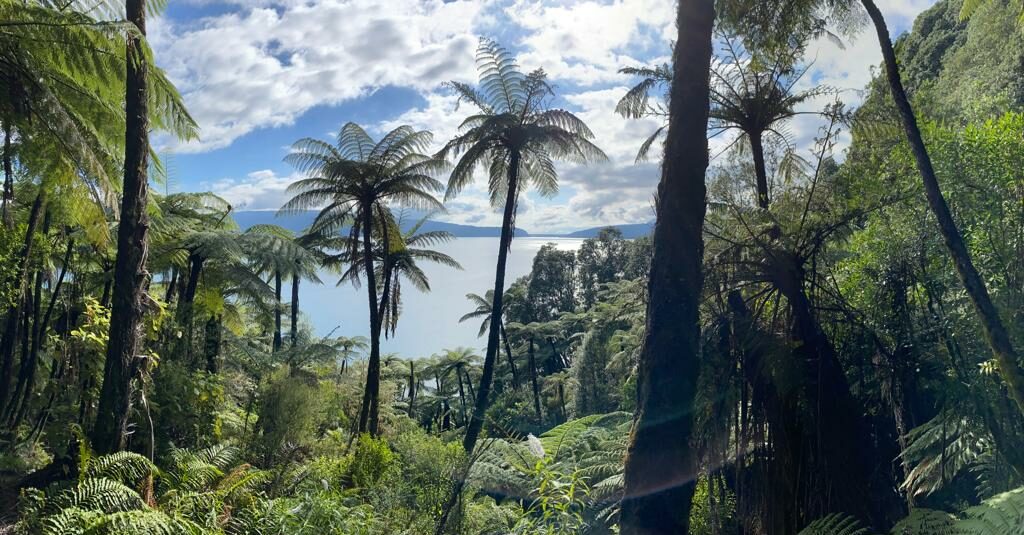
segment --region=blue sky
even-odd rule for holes
[[[297,176],[282,160],[292,142],[306,136],[328,140],[347,120],[359,123],[376,135],[402,123],[433,131],[438,144],[455,133],[461,114],[441,83],[448,80],[475,81],[473,55],[479,36],[494,38],[516,53],[524,69],[545,68],[560,95],[558,104],[574,111],[590,125],[611,161],[595,166],[560,165],[562,188],[557,196],[546,200],[532,193],[520,202],[519,227],[535,232],[558,232],[606,224],[642,222],[652,219],[651,200],[659,174],[655,164],[633,165],[635,150],[656,124],[649,121],[626,121],[613,114],[614,105],[631,81],[616,72],[622,66],[665,62],[673,35],[671,0],[176,0],[162,17],[150,23],[150,36],[159,62],[182,92],[202,130],[201,141],[182,145],[163,139],[157,142],[170,166],[175,190],[213,190],[241,209],[275,209],[285,201],[285,188]],[[843,90],[843,101],[855,105],[879,58],[877,44],[866,31],[846,39],[845,50],[823,40],[808,51],[814,65],[808,78]],[[442,220],[491,226],[501,221],[481,187],[471,188],[450,204]],[[880,0],[879,4],[896,34],[906,31],[915,16],[935,0]],[[801,119],[789,127],[798,141],[809,144],[818,128],[813,119]]]

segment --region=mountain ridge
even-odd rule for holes
[[[294,214],[279,216],[276,211],[242,210],[232,213],[233,217],[241,230],[260,224],[271,224],[280,226],[294,232],[300,232],[309,227],[316,215],[317,211],[305,211]],[[653,222],[647,223],[608,225],[583,229],[564,233],[532,233],[520,228],[516,229],[515,237],[586,238],[596,237],[603,228],[617,228],[627,240],[649,235],[653,228]],[[422,231],[446,231],[457,237],[500,237],[501,227],[466,225],[428,219],[421,228]],[[405,217],[403,221],[403,230],[408,230],[411,226],[419,221],[421,217]]]

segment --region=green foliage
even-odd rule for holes
[[[835,513],[815,521],[799,532],[798,535],[871,535],[871,532],[860,523],[856,518],[840,513]]]

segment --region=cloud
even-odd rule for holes
[[[454,135],[469,107],[457,108],[455,96],[438,86],[447,79],[475,80],[474,52],[478,35],[499,36],[525,70],[544,67],[560,96],[554,103],[572,110],[592,128],[596,143],[607,153],[610,162],[586,166],[559,164],[562,192],[552,200],[529,194],[521,200],[517,225],[533,232],[569,230],[612,223],[642,222],[652,219],[651,202],[659,177],[659,165],[632,163],[641,142],[660,125],[657,120],[625,120],[614,113],[615,104],[633,80],[617,73],[622,66],[664,63],[675,34],[672,3],[661,0],[393,0],[385,4],[376,0],[219,0],[220,5],[235,5],[229,12],[193,21],[156,20],[152,32],[158,58],[181,90],[202,127],[203,142],[176,147],[181,151],[212,151],[258,129],[291,124],[314,107],[356,100],[387,84],[416,90],[425,102],[370,127],[376,137],[402,123],[435,133],[435,149]],[[881,58],[873,29],[865,26],[858,35],[847,38],[844,49],[825,39],[811,45],[807,59],[813,62],[801,88],[823,83],[839,89],[844,103],[857,105]],[[290,178],[262,170],[211,183],[211,187],[237,204],[253,209],[278,208]],[[501,216],[490,204],[484,182],[479,180],[448,205],[447,221],[480,225],[499,225]],[[915,17],[936,0],[878,0],[894,32],[907,30]],[[821,117],[802,116],[787,125],[798,148],[810,149],[822,123]],[[724,135],[711,141],[713,154],[728,145],[732,138]],[[828,101],[822,97],[808,103],[802,111],[820,110]],[[215,0],[191,0],[202,5]]]
[[[288,197],[285,193],[289,185],[300,177],[296,175],[280,176],[270,170],[251,171],[244,179],[233,179],[227,178],[200,184],[204,188],[226,199],[235,210],[277,210]]]
[[[443,80],[473,75],[473,50],[477,40],[471,29],[482,4],[474,1],[392,0],[386,4],[373,0],[324,0],[312,2],[238,2],[246,7],[221,15],[185,22],[158,18],[150,32],[159,62],[176,84],[201,127],[202,141],[166,148],[180,152],[199,152],[222,148],[255,129],[291,124],[314,106],[336,104],[363,96],[382,86],[393,85],[424,89],[436,87]]]

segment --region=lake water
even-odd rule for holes
[[[484,350],[487,337],[477,338],[480,320],[472,320],[459,324],[458,319],[473,307],[465,297],[467,293],[483,294],[493,287],[499,238],[458,238],[436,248],[459,261],[465,269],[461,271],[426,262],[421,266],[428,276],[432,292],[422,293],[409,284],[403,284],[403,307],[395,337],[382,341],[382,353],[395,353],[405,358],[426,357],[445,349],[463,346]],[[336,286],[337,275],[321,272],[322,285],[313,285],[307,282],[300,287],[300,308],[320,336],[326,335],[336,328],[335,335],[369,337],[368,303],[365,286],[356,291],[350,284]],[[524,237],[513,240],[506,271],[506,287],[520,277],[529,273],[536,253],[545,243],[553,243],[561,250],[576,250],[583,240],[572,238],[538,238]],[[284,298],[291,294],[285,289]]]

